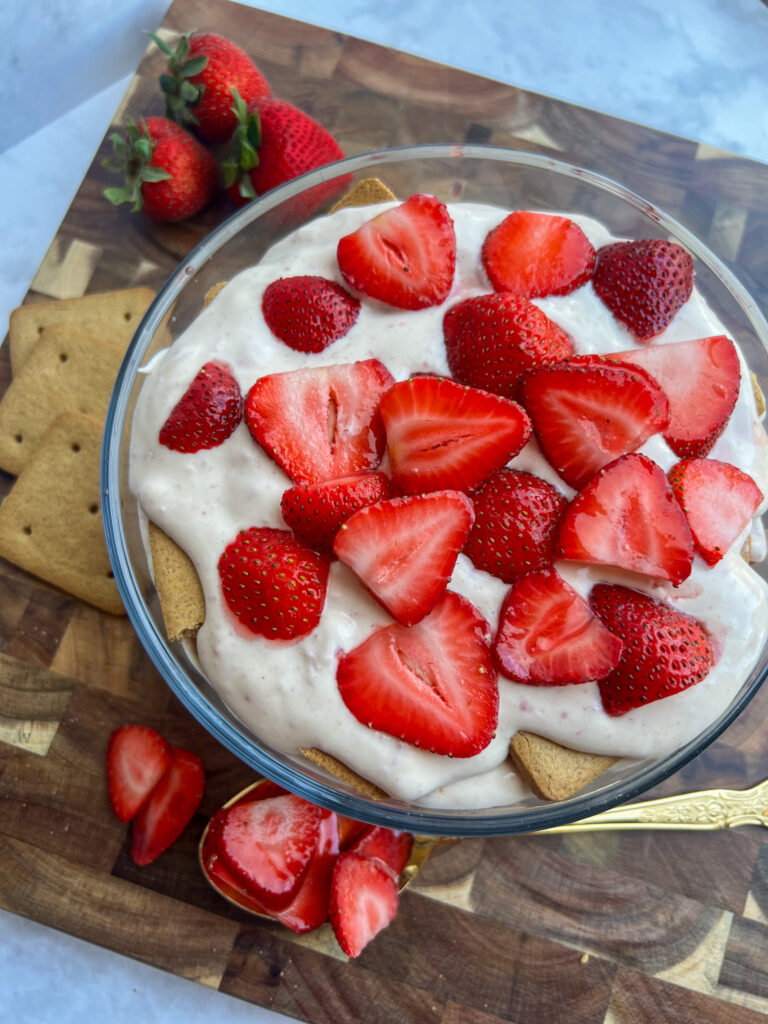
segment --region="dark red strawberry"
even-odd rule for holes
[[[675,498],[663,470],[645,455],[631,453],[617,459],[599,471],[575,497],[565,511],[559,531],[559,553],[562,558],[610,565],[668,580],[677,586],[690,575],[693,556],[693,541],[685,516]]]
[[[420,376],[395,384],[381,399],[380,410],[386,433],[386,440],[394,483],[402,493],[413,494],[442,489],[471,491],[522,449],[530,434],[530,424],[524,410],[516,402],[438,377]]]
[[[586,283],[591,277],[595,262],[595,250],[580,227],[566,217],[529,211],[514,211],[487,235],[482,248],[481,259],[492,285],[497,292],[508,292],[527,298],[567,294]]]
[[[678,244],[661,239],[645,239],[610,244],[599,249],[593,277],[593,287],[598,296],[618,320],[622,322],[638,341],[647,341],[664,331],[679,310],[689,299],[693,288],[694,270],[691,255]]]
[[[448,590],[429,615],[410,628],[397,623],[375,630],[364,642],[341,657],[337,671],[337,681],[343,701],[359,722],[425,750],[456,757],[470,757],[484,749],[495,734],[498,712],[497,676],[489,646],[490,627],[473,605],[458,595]]]
[[[615,670],[599,683],[603,706],[609,715],[618,716],[636,708],[679,692],[701,681],[709,672],[716,660],[711,642],[702,624],[690,617],[645,595],[617,585],[598,584],[593,588],[590,598],[592,608],[608,629],[621,638],[624,645],[622,656]]]
[[[384,432],[378,409],[380,396],[395,383],[385,366],[376,359],[360,362],[302,369],[271,374],[261,378],[251,388],[245,403],[245,418],[252,436],[295,482],[309,484],[375,469],[384,451]]]
[[[337,814],[337,820],[339,835],[339,848],[342,852],[352,846],[356,840],[372,827],[365,823]]]
[[[465,494],[455,491],[435,491],[427,494],[389,499],[366,507],[355,513],[343,524],[336,536],[333,549],[337,557],[351,568],[376,598],[398,622],[409,626],[423,619],[441,598],[450,579],[457,558],[474,519],[472,502]]]
[[[668,477],[673,491],[685,514],[692,533],[695,548],[710,566],[719,562],[735,541],[745,530],[765,497],[750,476],[731,464],[711,459],[687,459],[678,463],[669,470]]]
[[[554,486],[538,477],[505,467],[494,473],[472,496],[475,512],[475,521],[463,549],[475,566],[509,583],[522,575],[550,564],[554,559],[559,522],[568,501]]]
[[[159,442],[172,450],[187,453],[216,447],[229,438],[243,418],[243,399],[239,386],[228,365],[216,359],[207,363],[200,369],[187,390],[173,409],[159,432]]]
[[[397,880],[409,861],[414,843],[414,837],[410,832],[395,830],[380,826],[372,826],[365,831],[350,848],[351,852],[367,858],[373,860],[391,874]]]
[[[328,573],[328,561],[302,543],[288,531],[265,527],[253,527],[240,532],[220,556],[218,569],[223,595],[229,607],[242,625],[252,633],[272,639],[291,640],[308,634],[318,625],[324,604]]]
[[[136,864],[143,866],[151,863],[175,842],[192,819],[199,806],[205,788],[205,776],[202,762],[195,754],[180,748],[172,748],[171,763],[133,819],[131,855]]]
[[[114,812],[121,821],[127,821],[133,817],[149,796],[152,790],[171,765],[172,756],[170,744],[153,729],[133,724],[120,727],[111,734],[108,745],[106,762],[109,797]]]
[[[342,274],[349,285],[369,297],[399,308],[417,309],[439,305],[448,297],[454,278],[456,254],[455,232],[452,220],[445,205],[431,195],[414,194],[400,205],[382,212],[339,241],[337,251],[338,264]]]
[[[397,885],[392,876],[374,862],[351,852],[339,855],[332,877],[330,905],[330,921],[337,940],[343,951],[350,957],[357,957],[374,937],[393,920],[398,911],[398,894]]]
[[[566,359],[573,354],[572,342],[568,335],[536,306],[525,298],[505,293],[478,296],[464,300],[451,307],[446,313],[442,324],[448,363],[453,377],[461,383],[510,398],[517,398],[520,377],[532,368]]]
[[[616,667],[622,650],[622,642],[597,619],[587,603],[552,567],[522,577],[512,585],[502,606],[499,628],[494,649],[504,674],[519,682],[538,685],[560,685],[582,683],[603,678]]]
[[[302,541],[315,550],[325,554],[332,554],[334,539],[341,525],[355,512],[367,506],[391,497],[391,487],[388,478],[383,472],[357,474],[313,484],[298,484],[284,492],[281,503],[281,509],[284,521]]]
[[[271,332],[291,348],[299,351],[317,353],[348,333],[359,316],[360,303],[339,284],[319,276],[300,276],[278,279],[266,287],[262,300],[262,313]]]

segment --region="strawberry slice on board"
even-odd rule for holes
[[[133,819],[131,857],[137,865],[144,866],[154,861],[178,839],[197,811],[205,789],[205,775],[202,763],[196,755],[182,748],[172,748],[170,766],[156,785]]]
[[[395,381],[384,365],[375,358],[354,363],[306,368],[267,375],[257,380],[248,393],[245,405],[245,419],[253,438],[278,464],[295,483],[313,483],[377,468],[384,450],[384,432],[378,410],[380,397]]]
[[[243,400],[240,388],[228,365],[218,360],[212,360],[205,364],[198,372],[186,391],[168,416],[159,433],[159,442],[169,449],[184,453],[191,453],[219,446],[230,437],[243,418]]]
[[[668,580],[677,586],[690,576],[694,549],[690,528],[662,469],[648,457],[637,453],[630,453],[619,458],[599,471],[574,498],[564,513],[559,532],[559,556],[565,559],[611,565],[650,576]]]
[[[337,670],[337,682],[343,701],[354,716],[363,724],[426,750],[455,757],[470,757],[484,749],[494,736],[498,714],[497,674],[489,646],[491,628],[473,605],[457,594],[448,590],[429,615],[410,628],[397,623],[376,629],[365,641],[341,657]]]
[[[501,611],[499,628],[494,647],[502,672],[515,681],[528,684],[553,686],[582,683],[603,678],[616,667],[623,647],[622,641],[601,623],[584,599],[551,567],[525,576],[514,583],[507,594]]]
[[[353,852],[374,861],[388,872],[397,880],[409,861],[414,843],[414,836],[406,831],[394,830],[381,826],[370,826],[349,849]]]
[[[731,464],[716,460],[695,458],[681,461],[669,470],[668,476],[672,489],[686,516],[692,535],[695,548],[709,566],[717,564],[749,524],[765,497],[750,476]]]
[[[349,332],[357,320],[361,303],[338,283],[319,276],[306,275],[279,279],[267,285],[262,298],[262,314],[271,332],[293,350],[310,353],[319,353]]]
[[[701,681],[710,671],[716,660],[712,644],[702,624],[677,610],[640,593],[618,585],[598,584],[591,590],[590,603],[594,611],[609,630],[621,638],[624,646],[619,663],[611,673],[598,683],[603,705],[607,714],[617,716],[679,692]]]
[[[339,559],[350,567],[374,596],[398,622],[410,626],[424,618],[441,598],[450,579],[458,556],[474,520],[473,502],[463,493],[456,491],[436,491],[425,494],[388,499],[366,507],[355,513],[341,526],[334,542],[334,552]]]
[[[530,423],[524,410],[511,400],[439,377],[419,376],[397,383],[383,395],[380,406],[394,483],[401,492],[411,494],[447,489],[471,491],[522,449],[530,435]]]
[[[568,294],[584,284],[591,278],[595,263],[596,251],[581,228],[567,217],[537,212],[519,210],[511,213],[486,236],[481,253],[482,262],[492,286],[498,292],[509,292],[529,299],[539,297]]]
[[[391,874],[373,861],[349,851],[339,855],[332,877],[330,902],[330,921],[337,940],[341,948],[350,957],[357,957],[376,935],[391,923],[397,913],[399,900],[397,885]]]
[[[302,541],[314,550],[324,554],[332,554],[334,539],[340,527],[353,513],[366,506],[391,497],[392,491],[389,479],[383,472],[373,472],[346,476],[313,484],[298,484],[284,492],[281,501],[281,510],[284,521]]]
[[[116,729],[110,736],[107,749],[106,765],[109,799],[115,814],[123,822],[130,820],[145,802],[156,785],[169,768],[172,761],[171,745],[155,730],[144,726],[129,724]]]

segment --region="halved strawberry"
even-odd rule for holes
[[[685,459],[669,469],[668,476],[674,494],[684,511],[692,534],[695,548],[710,566],[719,562],[737,538],[743,533],[763,500],[763,494],[750,476],[731,464],[711,459]]]
[[[365,831],[350,848],[351,852],[375,861],[397,880],[410,858],[414,843],[414,836],[409,832],[398,830],[394,830],[381,826],[372,826]]]
[[[567,294],[586,283],[591,277],[595,262],[595,250],[582,229],[567,217],[528,211],[514,211],[487,235],[482,248],[481,259],[492,285],[497,292],[508,292],[528,298]]]
[[[530,434],[530,424],[524,411],[516,402],[438,377],[420,376],[396,384],[381,398],[380,411],[385,428],[387,448],[395,484],[403,493],[414,494],[443,489],[471,491],[522,449]]]
[[[281,501],[281,510],[284,521],[302,541],[315,550],[325,554],[332,554],[334,539],[340,527],[353,513],[366,506],[390,497],[391,487],[388,477],[384,473],[376,472],[364,474],[356,474],[312,484],[298,484],[284,492]]]
[[[347,283],[367,296],[399,308],[418,309],[439,305],[447,298],[453,282],[456,257],[456,242],[453,222],[445,205],[434,196],[415,194],[398,206],[384,211],[365,223],[354,232],[340,239],[337,250],[339,268]]]
[[[319,353],[349,332],[359,316],[360,302],[337,283],[319,276],[298,276],[278,279],[267,286],[262,297],[262,312],[270,331],[291,348],[303,352]]]
[[[339,834],[336,813],[321,808],[320,826],[317,844],[305,876],[296,894],[288,906],[272,915],[277,921],[298,934],[304,934],[319,927],[328,920],[330,904],[331,882],[339,851]]]
[[[473,605],[457,594],[448,590],[429,615],[412,628],[396,624],[375,630],[363,643],[341,657],[337,670],[337,681],[343,701],[359,722],[426,750],[457,757],[470,757],[484,749],[494,736],[498,713],[497,676],[489,646],[490,627]]]
[[[448,363],[453,377],[461,383],[510,398],[517,397],[520,377],[531,368],[568,359],[573,353],[573,345],[569,336],[539,308],[525,298],[507,293],[495,293],[470,298],[456,304],[446,312],[443,322],[443,332]]]
[[[577,357],[567,362],[531,371],[522,382],[521,399],[530,417],[534,432],[544,455],[552,466],[568,484],[579,490],[601,468],[621,455],[635,451],[653,434],[665,430],[669,421],[669,404],[666,396],[656,381],[642,369]]]
[[[127,821],[133,817],[149,796],[151,792],[170,766],[172,760],[171,745],[156,731],[148,727],[132,724],[120,727],[112,733],[108,742],[106,764],[109,798],[114,812],[121,821]]]
[[[592,590],[590,600],[592,608],[609,630],[621,638],[624,645],[622,656],[615,670],[599,683],[602,702],[608,715],[618,716],[636,708],[679,692],[701,681],[709,672],[716,660],[712,645],[703,625],[696,620],[643,594],[618,585],[597,584]]]
[[[314,483],[376,468],[384,450],[384,432],[378,412],[379,397],[395,382],[385,366],[375,358],[355,363],[306,368],[267,375],[257,380],[250,390],[245,403],[245,418],[252,436],[296,483]]]
[[[131,855],[136,864],[143,866],[151,863],[175,842],[192,819],[198,808],[204,792],[205,776],[202,763],[196,755],[182,748],[172,748],[171,763],[133,819]]]
[[[398,908],[398,888],[393,877],[377,864],[352,852],[346,852],[339,856],[332,877],[330,907],[330,920],[336,938],[343,951],[351,957],[357,957],[372,939],[395,918]]]
[[[459,491],[435,491],[427,494],[389,499],[368,506],[353,514],[341,527],[334,542],[334,551],[337,557],[351,568],[376,598],[401,624],[412,625],[429,613],[443,594],[452,574],[456,560],[474,519],[472,501]]]
[[[622,642],[601,623],[578,593],[551,567],[522,577],[512,585],[502,606],[499,629],[494,648],[502,670],[509,678],[523,683],[541,685],[559,685],[581,683],[602,678],[615,668],[622,651]]]
[[[686,518],[675,498],[663,470],[648,457],[634,452],[618,458],[598,472],[575,497],[566,510],[559,530],[559,553],[562,558],[617,566],[628,570],[666,579],[678,586],[690,575],[693,557],[693,542]]]
[[[159,432],[159,442],[173,451],[191,453],[216,447],[221,444],[232,434],[243,418],[243,400],[239,386],[227,364],[217,360],[211,360],[200,369],[184,394],[173,409]]]

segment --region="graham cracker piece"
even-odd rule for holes
[[[156,525],[149,522],[149,538],[154,578],[169,641],[175,642],[194,637],[205,620],[205,605],[203,593],[195,567],[184,551]]]
[[[389,201],[394,201],[397,197],[377,178],[367,178],[358,182],[342,197],[335,203],[330,212],[333,213],[342,208],[364,206]]]
[[[207,308],[220,291],[225,287],[228,282],[226,281],[221,281],[211,287],[206,293],[203,300],[203,309]]]
[[[362,795],[370,799],[378,800],[387,799],[389,795],[374,784],[360,776],[349,768],[345,764],[329,754],[314,748],[301,748],[300,753],[309,760],[343,782],[355,789]]]
[[[766,406],[765,397],[759,384],[755,372],[750,370],[750,378],[757,411],[758,417],[762,417],[766,410]]]
[[[553,801],[564,800],[576,793],[619,760],[613,757],[585,753],[566,748],[555,742],[540,736],[520,731],[513,736],[510,742],[509,755],[516,769],[538,798]]]
[[[100,462],[102,426],[95,418],[67,411],[56,418],[38,444],[0,509],[0,555],[36,576],[104,610],[117,614],[124,614],[123,606],[113,577],[105,541],[100,502]]]
[[[45,328],[0,403],[0,467],[15,476],[21,472],[46,429],[60,413],[71,409],[103,422],[122,356],[113,346],[100,342],[77,328],[62,323]]]

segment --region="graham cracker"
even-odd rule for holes
[[[220,291],[225,287],[228,282],[226,281],[220,281],[209,289],[206,293],[203,300],[203,309],[207,308]]]
[[[389,188],[376,178],[366,178],[356,184],[331,207],[330,214],[342,208],[364,206],[389,201],[394,201],[396,198]]]
[[[309,760],[343,782],[355,789],[362,795],[370,799],[377,800],[388,799],[388,794],[377,786],[359,775],[333,756],[315,748],[300,748],[300,753]]]
[[[759,383],[756,375],[754,371],[750,371],[750,379],[758,417],[762,417],[766,410],[766,406],[765,397]]]
[[[100,506],[100,460],[103,426],[95,419],[76,412],[66,412],[57,417],[42,437],[0,509],[0,555],[38,577],[108,612],[125,614],[112,572],[107,552]]]
[[[541,799],[553,801],[563,800],[572,796],[618,761],[618,758],[575,751],[548,739],[526,732],[517,732],[510,741],[509,753],[514,766],[536,796]]]
[[[175,642],[194,637],[205,620],[205,605],[203,593],[195,567],[184,551],[156,525],[149,522],[149,538],[154,578],[169,641]]]

